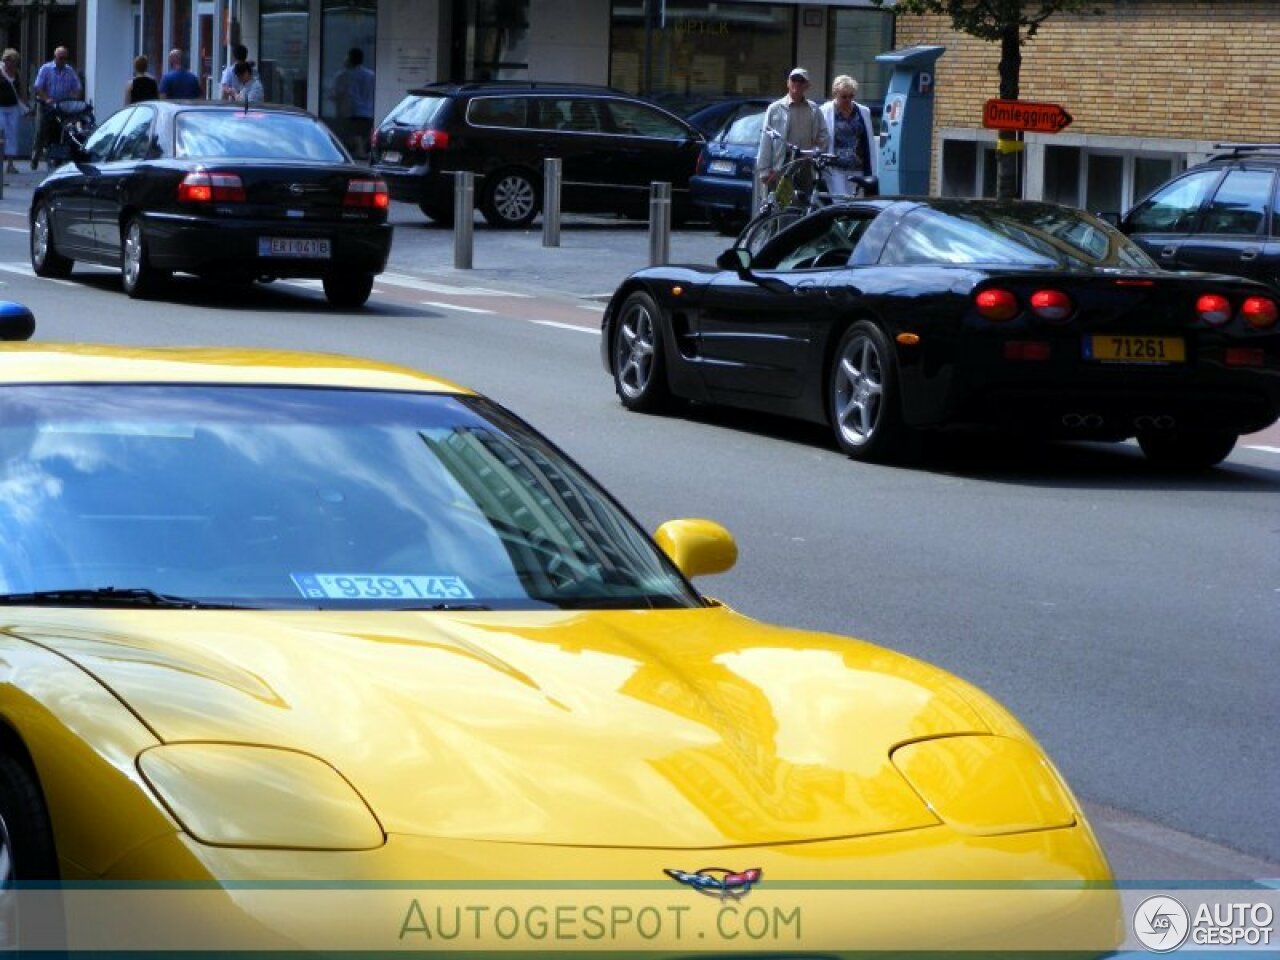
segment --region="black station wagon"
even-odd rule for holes
[[[494,82],[462,84],[434,84],[409,92],[372,133],[372,168],[388,182],[393,200],[416,203],[434,221],[453,218],[454,171],[470,171],[476,174],[475,194],[478,207],[491,225],[516,228],[531,223],[542,208],[545,158],[562,159],[561,209],[568,212],[603,212],[647,216],[650,183],[660,181],[672,184],[673,216],[679,220],[687,210],[688,184],[704,141],[701,135],[682,119],[649,102],[609,88],[584,85]]]

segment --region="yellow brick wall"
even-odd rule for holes
[[[1020,99],[1059,102],[1073,115],[1071,132],[1126,136],[1280,143],[1280,0],[1097,0],[1103,15],[1055,14],[1023,48]],[[936,63],[935,124],[940,127],[980,127],[983,101],[999,95],[999,46],[951,31],[948,17],[898,16],[896,45],[939,44],[948,48]]]

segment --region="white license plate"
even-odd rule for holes
[[[382,155],[382,162],[387,163],[398,163],[402,160],[402,154],[398,151],[389,150],[384,152]]]
[[[308,238],[285,238],[259,237],[259,256],[308,259],[327,259],[331,257],[331,243],[330,239]]]
[[[711,173],[728,174],[733,174],[737,170],[734,161],[724,160],[712,160],[709,165],[709,170]]]

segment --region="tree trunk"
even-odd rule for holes
[[[999,199],[1014,199],[1020,195],[1018,172],[1022,142],[1015,131],[998,131],[996,194]],[[1018,99],[1020,87],[1021,49],[1021,39],[1018,26],[1014,24],[1005,28],[1001,37],[1001,57],[999,66],[1000,84],[999,95],[1001,99]]]

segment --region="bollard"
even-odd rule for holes
[[[542,242],[544,247],[560,247],[560,223],[562,160],[558,158],[547,158],[544,162],[543,227],[543,238]]]
[[[4,199],[5,173],[9,160],[7,153],[7,146],[3,129],[0,129],[0,199]]]
[[[455,175],[454,210],[454,266],[458,269],[471,269],[473,261],[474,203],[474,174],[469,171],[456,171]]]
[[[651,266],[665,263],[669,261],[671,221],[671,184],[667,182],[652,182],[650,197],[649,232],[649,262]]]

